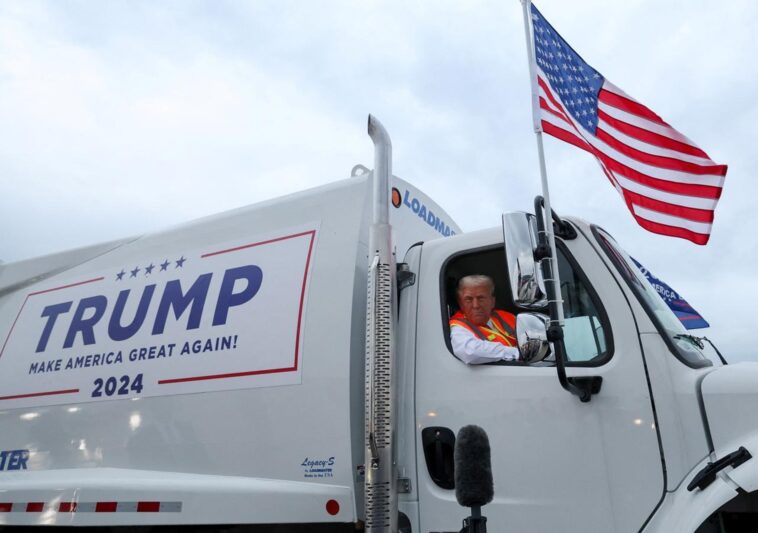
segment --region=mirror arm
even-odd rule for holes
[[[565,240],[572,240],[577,238],[577,233],[573,226],[559,217],[555,210],[551,210],[554,229],[554,234]],[[537,218],[538,229],[542,235],[545,229],[542,214],[544,207],[544,198],[539,195],[534,199],[535,214]],[[536,252],[535,253],[535,259],[537,259]],[[540,238],[540,243],[543,241]]]
[[[574,395],[578,396],[581,402],[589,402],[593,393],[597,393],[600,388],[601,378],[567,378],[565,369],[566,353],[562,326],[557,323],[558,311],[558,304],[554,284],[546,283],[546,290],[548,298],[551,323],[547,331],[547,340],[553,344],[555,351],[556,368],[560,384],[567,391]],[[551,257],[551,251],[547,241],[543,216],[544,200],[542,196],[537,196],[534,201],[536,218],[538,229],[538,244],[534,254],[535,260],[540,263],[544,279],[552,279],[551,261],[543,261]],[[573,232],[573,239],[577,234],[570,225],[559,218],[553,210],[552,215],[556,234],[566,238],[562,233],[567,228]]]
[[[565,371],[565,347],[562,328],[555,323],[548,328],[547,335],[548,341],[552,342],[556,352],[555,356],[557,372],[560,384],[565,390],[578,397],[581,402],[585,403],[590,401],[593,394],[597,394],[600,390],[602,382],[602,377],[598,376],[592,376],[568,378]]]

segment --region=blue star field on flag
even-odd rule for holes
[[[554,92],[559,94],[568,111],[577,122],[594,135],[597,127],[598,94],[604,82],[604,77],[584,61],[563,39],[545,19],[532,3],[532,14],[535,48],[535,61],[543,70]]]

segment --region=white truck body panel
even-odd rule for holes
[[[681,372],[681,363],[670,354],[660,334],[658,332],[639,335],[649,368],[649,373],[654,394],[659,429],[666,463],[667,481],[667,491],[674,491],[690,472],[693,465],[702,462],[709,454],[709,448],[699,400],[699,382],[714,368],[690,369],[686,372]]]
[[[758,429],[756,425],[758,406],[758,363],[747,362],[720,368],[706,376],[701,383],[703,400],[714,451],[717,457],[722,457],[737,450],[741,446],[745,447],[754,458],[758,453]],[[758,490],[758,468],[753,468],[754,459],[734,469],[728,469],[724,472],[747,492]],[[747,433],[744,428],[752,428],[751,432]]]
[[[653,393],[659,433],[666,463],[666,490],[673,491],[689,472],[693,465],[703,460],[709,453],[706,431],[703,425],[699,399],[699,381],[714,368],[709,367],[701,369],[687,369],[683,372],[684,366],[670,352],[652,320],[620,274],[604,253],[599,254],[608,267],[632,311],[634,324],[638,331],[640,347],[645,357],[647,373]],[[581,221],[586,228],[588,223]],[[576,223],[581,223],[576,219],[572,219]]]
[[[702,390],[702,398],[709,429],[708,435],[713,442],[713,451],[691,468],[679,485],[669,487],[669,492],[654,516],[645,528],[645,532],[695,531],[714,511],[742,493],[746,495],[758,491],[758,463],[751,459],[735,467],[728,466],[717,473],[713,481],[703,489],[688,486],[693,479],[711,463],[737,450],[741,446],[746,448],[754,458],[758,450],[758,432],[745,428],[755,428],[756,401],[758,390],[758,363],[740,363],[721,367],[704,373],[693,373],[698,379],[698,388]],[[679,427],[690,430],[696,425],[694,421],[682,420]],[[672,396],[682,395],[683,391],[673,387]],[[671,449],[667,449],[667,458],[674,458]],[[656,394],[657,400],[662,395]]]
[[[736,496],[736,485],[720,476],[709,486],[707,491],[688,491],[686,486],[696,472],[706,465],[706,459],[694,468],[685,481],[673,493],[667,493],[666,497],[649,522],[643,530],[647,533],[694,532],[709,516],[714,511]],[[750,470],[753,475],[758,474],[757,470]]]
[[[256,478],[252,477],[207,475],[111,468],[58,469],[46,472],[10,473],[3,481],[3,494],[12,494],[15,501],[27,504],[31,502],[50,502],[41,513],[25,512],[25,506],[10,515],[9,523],[20,525],[75,525],[79,526],[102,525],[105,521],[110,525],[154,525],[183,523],[198,524],[217,524],[221,515],[227,523],[244,523],[250,521],[252,513],[256,513],[258,523],[282,523],[306,521],[324,513],[324,503],[333,500],[342,503],[332,519],[336,521],[351,521],[353,516],[353,495],[351,487],[319,483]],[[58,507],[65,502],[75,502],[77,506],[69,511],[59,512]],[[116,504],[114,512],[102,511],[111,502]],[[74,479],[77,487],[61,490],[56,487],[71,487]],[[159,504],[154,512],[148,505],[154,502]]]
[[[495,500],[485,508],[489,522],[518,531],[603,531],[626,531],[639,529],[663,495],[664,481],[649,392],[632,313],[608,270],[587,240],[580,238],[567,242],[568,251],[581,260],[581,268],[592,281],[605,308],[612,331],[615,354],[602,366],[568,369],[569,376],[602,375],[603,391],[585,405],[567,394],[559,385],[554,366],[464,366],[450,352],[445,343],[439,304],[439,274],[448,258],[458,250],[475,250],[494,245],[502,246],[502,232],[496,229],[470,233],[458,238],[425,244],[418,300],[418,321],[416,379],[416,416],[419,427],[444,426],[455,428],[471,422],[488,429],[495,475]],[[420,531],[453,531],[461,513],[452,493],[437,486],[419,466],[419,504],[423,510]],[[419,448],[417,464],[424,465],[424,456]]]
[[[313,190],[210,217],[150,235],[0,267],[0,446],[0,451],[25,450],[24,471],[0,471],[0,507],[12,505],[12,512],[0,512],[0,524],[110,525],[132,523],[185,523],[354,522],[361,504],[356,499],[356,468],[363,463],[362,405],[368,220],[371,201],[370,176],[360,176]],[[437,205],[404,181],[392,178],[401,198],[390,215],[399,247],[461,231]],[[60,503],[123,503],[124,513],[61,512]],[[181,503],[181,512],[145,514],[130,511],[132,502]],[[128,288],[120,319],[111,324],[114,307]],[[16,512],[31,502],[45,509],[35,513]],[[7,466],[17,466],[21,456],[9,452]],[[226,317],[217,310],[226,290]],[[224,274],[230,270],[245,274],[232,280]],[[114,354],[96,363],[93,354]],[[275,494],[287,494],[285,509]],[[41,372],[33,363],[50,360]],[[151,299],[144,287],[155,285]],[[134,387],[136,375],[141,375],[141,387]],[[144,481],[150,490],[136,490]]]

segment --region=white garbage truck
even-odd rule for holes
[[[290,531],[455,532],[468,512],[455,502],[456,432],[472,423],[489,436],[495,499],[483,508],[491,532],[733,532],[758,525],[758,364],[728,364],[710,355],[683,328],[615,240],[600,227],[572,218],[545,216],[538,198],[534,213],[507,213],[495,228],[465,234],[435,201],[391,173],[391,144],[384,128],[370,117],[368,129],[375,144],[374,170],[358,166],[347,180],[144,235],[0,266],[0,531],[65,526],[99,526],[98,531]],[[467,274],[486,274],[495,279],[497,307],[518,315],[519,361],[467,366],[452,353],[449,320],[457,308],[456,283]],[[563,325],[545,318],[551,306],[544,294],[540,265],[545,255],[546,218],[555,235]]]

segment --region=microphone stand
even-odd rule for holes
[[[481,515],[481,506],[473,506],[471,509],[471,516],[463,520],[463,527],[460,531],[460,533],[487,533],[487,528],[486,526],[487,518]]]

